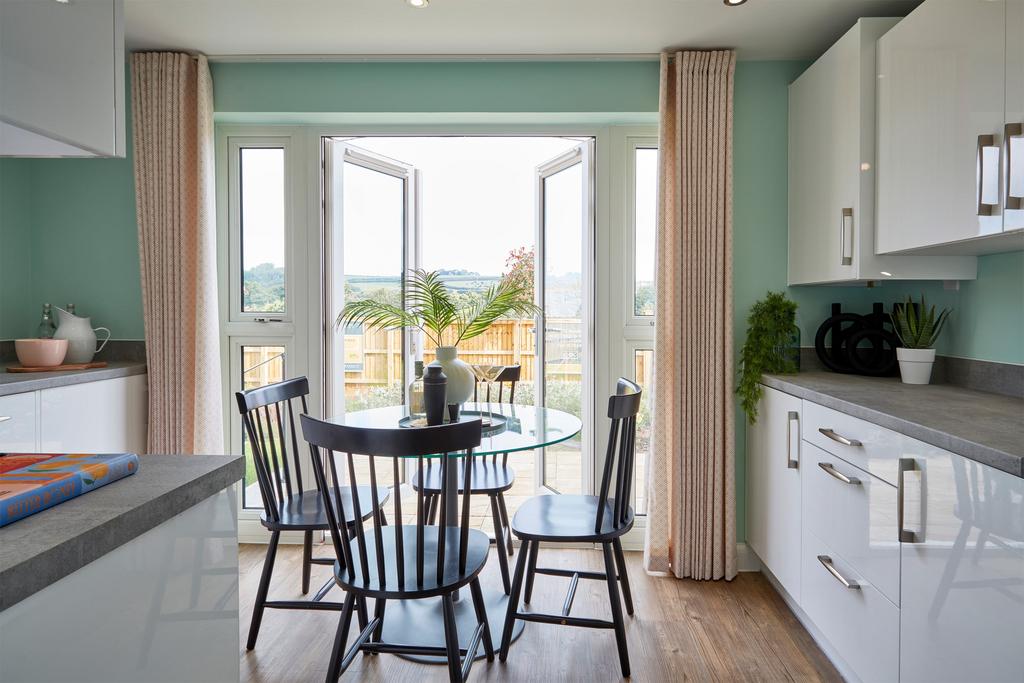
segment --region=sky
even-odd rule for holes
[[[575,139],[552,137],[398,137],[355,138],[344,142],[418,169],[423,269],[460,269],[495,276],[507,271],[506,260],[511,250],[535,245],[537,167],[579,144]],[[398,275],[401,270],[402,182],[391,176],[346,162],[342,172],[345,273],[351,275]],[[284,150],[247,148],[242,151],[243,268],[263,263],[284,264]],[[580,273],[582,224],[582,176],[576,166],[548,179],[547,238],[548,273]],[[653,280],[656,151],[638,149],[636,170],[637,278],[643,282]]]

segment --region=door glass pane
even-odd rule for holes
[[[646,514],[646,500],[647,464],[649,460],[651,444],[651,392],[653,388],[654,370],[654,357],[652,349],[639,349],[634,352],[634,380],[642,387],[641,404],[636,426],[634,483],[635,503],[634,508],[637,515]]]
[[[284,148],[242,148],[240,152],[240,223],[242,270],[242,311],[249,313],[283,313],[285,309],[285,213]]]
[[[584,187],[583,164],[578,163],[543,179],[544,296],[545,321],[544,350],[544,398],[546,406],[568,412],[582,418],[583,320]],[[579,435],[568,441],[544,450],[544,484],[558,493],[582,493],[582,440]]]
[[[634,289],[634,314],[638,316],[653,316],[655,312],[654,281],[656,220],[657,202],[657,149],[639,148],[635,150],[634,167],[634,272],[635,276]]]
[[[241,347],[242,389],[247,390],[279,382],[285,378],[285,347],[281,345],[245,345]],[[246,459],[246,468],[243,493],[243,506],[247,508],[262,508],[263,504],[258,484],[252,447],[243,424],[242,431],[243,452]]]
[[[345,163],[343,173],[343,227],[342,242],[345,303],[369,298],[399,306],[403,306],[402,287],[404,256],[405,180],[351,163]],[[345,411],[401,404],[403,400],[403,334],[401,330],[365,330],[360,326],[348,326],[343,335],[344,360]]]

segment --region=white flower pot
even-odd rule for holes
[[[908,384],[929,384],[936,353],[934,349],[912,349],[900,347],[896,349],[901,374],[902,382]]]
[[[475,380],[473,372],[469,365],[457,357],[457,347],[438,347],[435,351],[437,360],[441,364],[443,371],[447,378],[447,404],[452,405],[460,405],[468,401],[473,394]]]

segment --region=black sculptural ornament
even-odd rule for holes
[[[872,313],[865,315],[841,312],[841,304],[832,303],[832,316],[825,320],[818,329],[815,338],[815,349],[820,360],[829,369],[837,373],[876,376],[893,375],[898,367],[895,350],[900,341],[892,330],[891,320],[881,303],[874,303]]]

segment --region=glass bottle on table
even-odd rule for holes
[[[424,365],[422,360],[416,360],[414,368],[415,379],[410,383],[407,396],[409,415],[413,420],[426,419],[426,414],[424,399],[424,394],[423,371]]]

